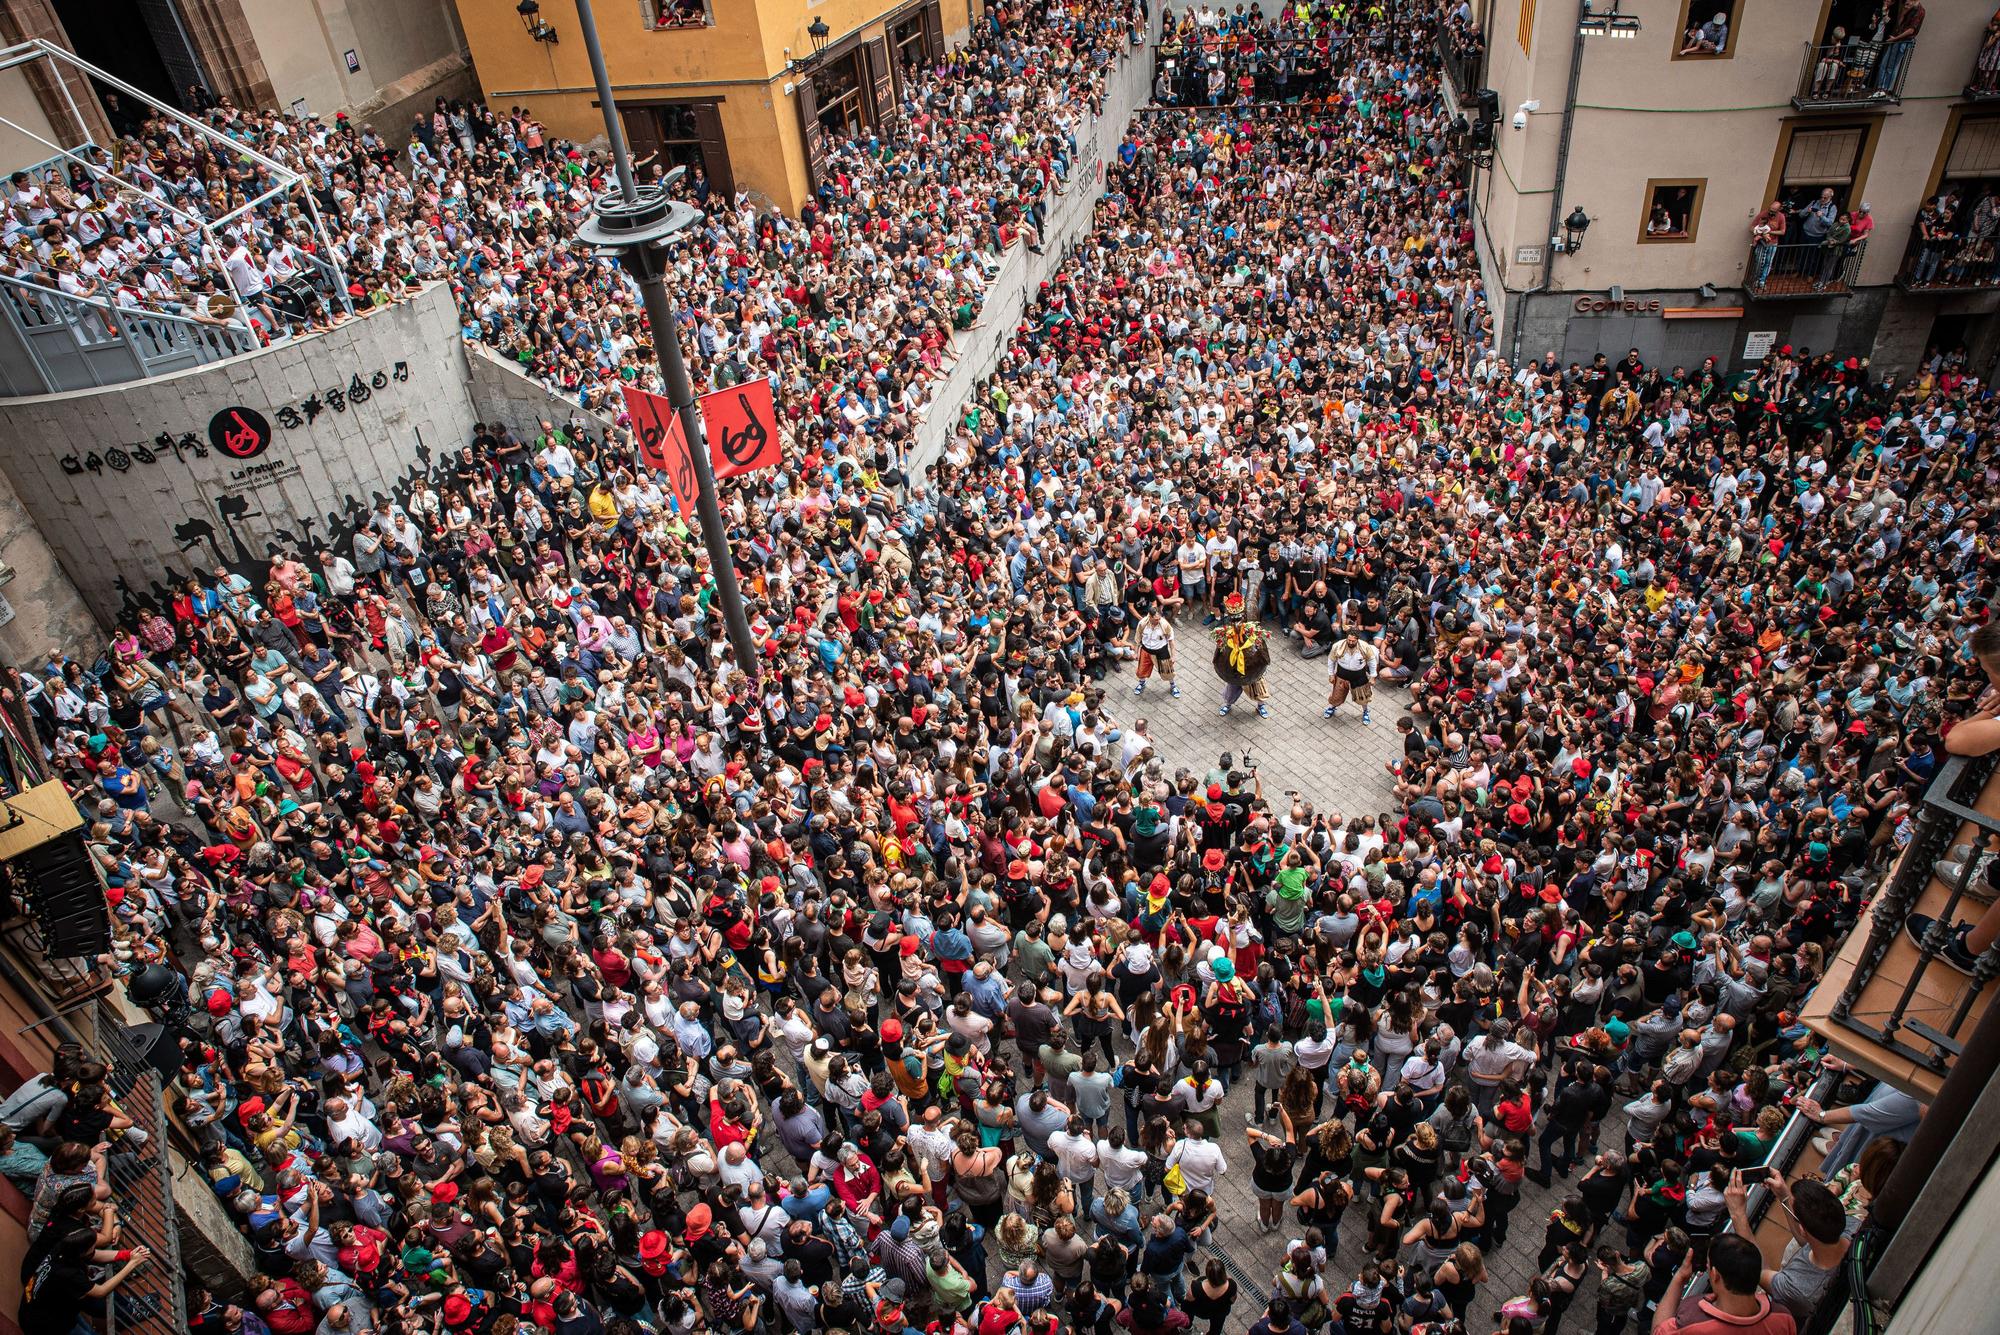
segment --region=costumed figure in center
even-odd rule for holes
[[[1225,686],[1219,714],[1227,716],[1238,699],[1246,695],[1255,703],[1259,717],[1268,717],[1268,688],[1262,680],[1270,664],[1268,637],[1256,620],[1246,618],[1244,600],[1240,594],[1231,594],[1224,603],[1225,619],[1215,630],[1214,670]]]

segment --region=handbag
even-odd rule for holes
[[[1175,1163],[1168,1166],[1162,1180],[1163,1188],[1170,1197],[1177,1198],[1187,1193],[1189,1186],[1179,1164]]]

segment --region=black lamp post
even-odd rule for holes
[[[1591,220],[1579,205],[1573,208],[1570,214],[1563,220],[1563,249],[1565,254],[1576,255],[1580,250],[1584,236],[1591,224]]]
[[[822,17],[815,17],[807,31],[815,54],[821,52],[825,47],[829,39],[831,30]]]
[[[709,558],[718,601],[736,666],[755,684],[761,667],[734,569],[731,547],[708,454],[707,434],[681,347],[672,300],[666,285],[668,249],[700,220],[700,211],[668,194],[681,169],[670,172],[664,185],[638,184],[596,27],[591,0],[575,0],[579,29],[589,59],[603,117],[617,186],[597,199],[594,217],[577,230],[576,237],[602,254],[615,254],[638,287],[645,307],[669,401],[680,417],[697,486],[697,526]]]

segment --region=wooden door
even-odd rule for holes
[[[634,163],[640,163],[660,152],[664,141],[657,108],[641,106],[620,108],[620,120]],[[652,180],[652,163],[638,169],[639,180]]]
[[[727,143],[724,133],[718,103],[713,100],[694,104],[696,126],[700,141],[704,168],[712,187],[713,197],[719,199],[725,208],[733,207],[735,188]]]
[[[898,104],[896,97],[892,57],[887,40],[883,38],[874,38],[867,43],[867,76],[872,82],[872,102],[874,113],[874,127],[877,133],[885,135],[892,130],[897,120]]]
[[[817,96],[812,77],[808,74],[797,81],[795,95],[800,121],[805,160],[808,172],[808,191],[816,191],[824,174],[826,162],[826,149],[824,131],[819,121]]]
[[[925,35],[929,59],[935,61],[939,60],[945,55],[945,45],[940,4],[940,0],[929,0],[924,11]]]

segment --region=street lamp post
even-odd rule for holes
[[[706,448],[706,436],[682,352],[673,307],[665,282],[665,249],[670,239],[690,228],[700,215],[691,205],[670,199],[663,187],[638,185],[613,95],[590,0],[575,0],[581,36],[589,57],[619,186],[616,199],[608,192],[598,200],[595,217],[578,231],[579,238],[601,250],[616,251],[638,284],[653,333],[655,353],[667,387],[667,398],[682,422],[697,482],[697,517],[735,661],[754,682],[758,675],[758,654],[750,632]]]

